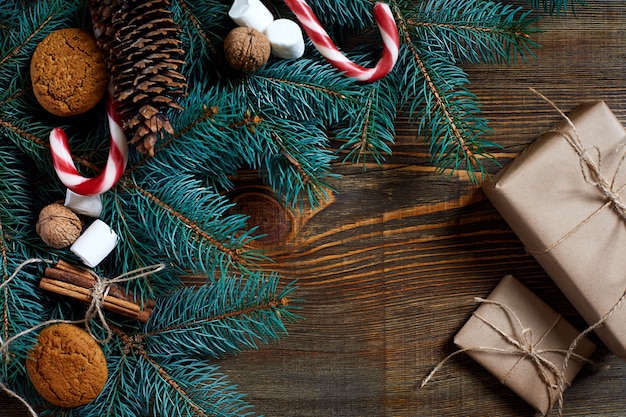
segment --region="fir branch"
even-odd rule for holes
[[[279,146],[280,150],[280,154],[285,157],[288,162],[295,168],[300,175],[302,184],[308,184],[311,178],[303,168],[301,163],[297,161],[295,157],[290,153],[281,137],[272,131],[271,136],[274,142]]]
[[[0,119],[0,126],[8,130],[14,134],[14,136],[18,137],[30,143],[36,144],[38,146],[45,148],[49,148],[48,142],[34,135],[27,132],[21,128],[12,124],[9,122]]]
[[[54,18],[54,13],[45,19],[36,30],[23,40],[23,42],[14,47],[9,53],[0,59],[0,68],[4,64],[9,60],[19,54],[24,45],[29,43],[37,34],[41,32],[48,23]]]
[[[15,84],[22,81],[19,77],[15,77],[15,68],[29,62],[36,43],[43,39],[48,32],[66,25],[78,0],[51,0],[38,3],[15,15],[16,9],[12,15],[0,16],[1,19],[6,21],[11,25],[10,30],[14,32],[11,36],[0,36],[0,83],[0,91],[12,91]],[[11,11],[7,6],[7,10],[0,9],[0,13],[10,13]]]
[[[484,169],[480,157],[492,158],[485,148],[494,144],[481,138],[489,133],[486,120],[480,116],[481,112],[477,105],[477,99],[466,87],[469,83],[465,72],[459,67],[451,63],[446,52],[434,51],[422,46],[419,39],[415,39],[399,9],[395,9],[406,51],[402,53],[399,62],[400,67],[405,69],[402,77],[404,86],[401,90],[405,92],[404,101],[409,103],[408,109],[410,121],[418,122],[418,135],[423,135],[434,163],[440,171],[464,168],[472,181],[477,181],[476,170],[483,174]]]
[[[29,271],[22,271],[20,277],[25,277],[23,281],[15,279],[7,284],[8,279],[13,275],[17,266],[23,261],[31,257],[30,240],[30,231],[34,222],[32,199],[30,195],[27,175],[24,169],[25,165],[24,160],[15,155],[13,149],[8,142],[0,139],[0,253],[1,259],[0,268],[2,288],[0,294],[0,305],[2,318],[0,341],[7,341],[12,334],[20,332],[36,323],[39,316],[43,311],[41,304],[42,297],[36,293],[28,280],[33,278]],[[0,360],[7,362],[4,354]]]
[[[183,288],[166,298],[157,301],[157,306],[150,321],[135,339],[153,356],[162,356],[166,358],[175,358],[192,356],[219,358],[230,352],[237,352],[243,349],[255,349],[258,341],[265,343],[278,338],[287,333],[283,321],[294,321],[297,317],[291,311],[288,297],[295,288],[292,284],[278,291],[279,277],[256,272],[249,276],[227,278],[196,288]]]
[[[246,110],[243,114],[241,118],[230,123],[227,127],[229,129],[233,129],[244,128],[250,132],[254,133],[259,124],[263,122],[263,118],[256,114],[252,114],[252,111]]]
[[[175,133],[171,138],[166,139],[154,158],[143,159],[137,164],[131,164],[131,171],[140,165],[150,165],[149,169],[159,169],[164,166],[177,172],[185,172],[193,175],[208,177],[218,187],[227,188],[232,185],[229,176],[234,174],[244,164],[242,160],[248,153],[243,142],[227,128],[240,121],[244,111],[233,107],[229,93],[220,86],[211,84],[205,85],[203,80],[201,84],[191,82],[189,97],[181,101],[181,105],[186,108],[185,112],[172,118],[172,123]]]
[[[133,219],[129,219],[129,212],[124,208],[126,201],[120,197],[116,192],[111,201],[104,199],[104,215],[111,219],[111,223],[116,225],[116,233],[120,241],[117,251],[120,255],[115,265],[106,265],[110,275],[114,276],[141,267],[159,264],[165,264],[169,267],[158,273],[158,277],[148,276],[138,282],[133,280],[126,283],[125,288],[131,293],[143,304],[147,300],[166,293],[183,284],[182,277],[187,273],[184,264],[173,262],[171,258],[155,249],[160,247],[146,236],[139,233],[141,226]]]
[[[224,273],[232,268],[245,272],[263,258],[261,254],[246,247],[253,238],[245,223],[246,218],[239,215],[224,216],[230,205],[222,196],[201,184],[198,180],[185,175],[168,172],[160,179],[152,177],[150,190],[128,179],[123,178],[120,185],[126,190],[126,194],[119,193],[118,198],[122,202],[118,207],[124,209],[124,215],[117,218],[135,234],[140,230],[144,230],[146,237],[150,236],[150,241],[142,242],[141,246],[150,251],[152,247],[156,247],[181,264],[193,266],[192,272],[203,272],[211,275],[215,272]],[[125,246],[127,251],[140,250],[137,246]],[[181,252],[181,244],[187,248]]]
[[[251,161],[250,167],[260,170],[260,175],[286,205],[293,208],[298,202],[303,205],[303,195],[309,205],[316,207],[329,198],[328,193],[331,189],[327,180],[337,176],[330,171],[330,164],[335,158],[332,152],[326,148],[328,141],[326,133],[317,126],[281,119],[273,119],[265,122],[257,130],[257,136],[265,142],[265,148],[255,156],[255,160]]]
[[[25,397],[30,404],[41,404],[42,400],[32,387],[25,375],[26,373],[24,360],[35,342],[38,332],[29,330],[34,329],[53,314],[54,309],[49,298],[38,290],[38,284],[41,268],[29,265],[25,267],[7,284],[7,280],[15,273],[18,266],[29,257],[21,258],[18,262],[16,258],[21,255],[20,250],[13,245],[15,251],[3,252],[1,271],[3,288],[0,293],[0,304],[2,312],[2,333],[0,337],[0,342],[3,346],[2,356],[0,358],[0,369],[2,376],[0,380],[4,380],[8,386]],[[9,339],[23,332],[27,333],[7,344]],[[25,244],[22,249],[28,250]]]
[[[219,108],[216,106],[212,106],[210,107],[203,104],[202,109],[203,111],[200,117],[192,122],[191,124],[185,127],[178,132],[176,132],[172,139],[179,137],[191,130],[198,124],[206,121],[213,120],[214,116],[219,112]]]
[[[450,64],[446,59],[421,49],[414,57],[416,63],[422,72],[424,85],[423,89],[425,93],[423,99],[413,101],[409,107],[409,116],[411,121],[418,121],[418,130],[424,137],[434,164],[440,171],[465,169],[472,181],[477,181],[476,172],[484,175],[482,158],[493,159],[486,149],[497,145],[482,138],[490,133],[486,119],[482,117],[475,95],[465,87],[469,82],[465,74],[460,68]]]
[[[527,2],[530,2],[534,8],[543,8],[543,11],[548,13],[552,15],[553,14],[559,15],[560,14],[566,13],[569,3],[571,10],[571,12],[575,14],[575,4],[580,4],[587,7],[587,2],[583,0],[527,0]]]
[[[253,415],[251,407],[219,371],[217,366],[206,361],[206,356],[217,358],[227,353],[256,347],[256,340],[267,342],[287,333],[282,320],[292,321],[297,317],[291,312],[286,299],[295,288],[290,285],[278,290],[279,278],[275,275],[266,276],[256,273],[247,277],[224,279],[196,288],[181,288],[167,297],[158,299],[151,320],[138,332],[128,333],[119,326],[111,326],[116,336],[115,351],[108,354],[110,376],[102,393],[92,403],[79,408],[83,417],[97,417],[111,412],[118,416],[138,417],[153,413],[157,415],[214,416],[238,416]]]
[[[243,106],[247,106],[253,111],[258,112],[266,118],[274,117],[287,118],[299,121],[324,120],[328,126],[338,122],[345,111],[352,109],[358,102],[358,98],[361,94],[361,86],[338,72],[327,63],[304,57],[294,62],[283,60],[278,62],[274,65],[269,66],[246,78],[237,87],[236,94],[245,99]]]
[[[2,265],[6,268],[8,264],[7,255],[15,253],[24,255],[27,253],[26,246],[34,218],[32,211],[32,199],[30,195],[27,175],[24,170],[25,160],[14,154],[13,148],[5,140],[0,140],[0,197],[0,248],[3,260]]]
[[[9,2],[2,2],[0,5],[0,32],[8,32],[12,26],[10,16],[14,16],[18,14],[19,10],[16,4]],[[0,45],[3,38],[4,38],[4,34],[0,39]]]
[[[345,142],[339,147],[338,152],[347,152],[342,161],[354,163],[361,163],[365,166],[368,158],[372,157],[377,164],[384,162],[384,156],[392,153],[391,145],[394,143],[395,131],[394,121],[401,96],[397,94],[398,83],[396,75],[399,71],[395,71],[387,76],[385,80],[372,83],[366,87],[362,86],[363,91],[358,105],[353,108],[347,123],[341,123],[332,131],[335,139]]]
[[[181,27],[182,33],[183,48],[186,52],[186,65],[181,69],[187,79],[200,81],[204,86],[211,85],[223,78],[219,69],[227,66],[222,46],[223,41],[229,30],[236,26],[228,17],[229,3],[218,0],[205,0],[200,2],[187,0],[172,1],[172,14],[177,24]]]
[[[369,31],[376,28],[372,13],[372,9],[375,3],[373,0],[315,0],[308,2],[324,28],[336,45],[343,49],[349,49],[354,36],[360,36]],[[278,16],[295,20],[294,16],[285,6],[282,1],[274,1]],[[314,49],[313,56],[319,56],[318,52]]]
[[[220,15],[226,12],[227,5],[217,2],[205,2],[199,5],[191,6],[186,0],[181,0],[175,3],[182,9],[177,13],[175,7],[173,11],[174,16],[181,15],[179,20],[183,22],[187,21],[192,24],[187,27],[187,31],[195,29],[198,35],[197,37],[190,36],[186,38],[191,40],[195,39],[202,40],[199,44],[201,49],[205,49],[213,56],[218,56],[218,47],[208,32],[213,32],[215,28],[205,28],[202,22],[210,22],[203,17],[209,15]],[[194,49],[190,42],[185,49],[188,54],[193,54]],[[186,16],[186,19],[181,16]]]
[[[210,417],[214,416],[227,417],[243,417],[255,415],[251,410],[253,406],[244,400],[244,396],[236,391],[235,386],[227,381],[222,374],[218,372],[218,367],[201,360],[182,359],[178,360],[163,360],[159,363],[145,352],[140,352],[142,358],[152,367],[153,375],[149,379],[154,390],[154,394],[152,399],[154,412],[158,415]]]
[[[538,46],[530,37],[536,30],[531,27],[537,20],[529,17],[530,11],[522,13],[521,8],[490,1],[478,0],[430,0],[420,3],[415,13],[406,23],[414,38],[419,38],[422,43],[432,49],[446,51],[452,59],[464,62],[509,64],[512,58],[534,56],[532,49]]]
[[[78,408],[82,417],[99,417],[104,416],[127,417],[133,417],[148,416],[149,408],[143,401],[139,401],[139,395],[145,390],[141,385],[147,382],[139,378],[139,361],[137,356],[128,351],[118,352],[107,354],[107,363],[109,371],[109,376],[101,394],[93,401],[86,405]],[[121,351],[128,338],[119,327],[112,327],[118,337],[117,346]],[[67,409],[56,409],[59,414]]]
[[[347,96],[347,89],[330,87],[324,90],[310,81],[304,81],[300,75],[286,76],[284,67],[281,79],[252,76],[253,80],[241,81],[233,90],[230,83],[210,86],[207,95],[190,94],[190,100],[185,106],[188,110],[175,121],[175,127],[179,133],[174,141],[168,142],[167,153],[157,153],[155,160],[160,168],[164,165],[206,176],[217,187],[231,188],[229,175],[234,175],[239,169],[248,168],[258,170],[261,177],[287,205],[294,206],[306,198],[310,204],[317,205],[321,199],[326,199],[327,179],[331,177],[330,164],[334,157],[328,147],[328,140],[324,124],[312,124],[309,120],[318,121],[327,108],[337,108],[337,101],[345,102],[344,106],[355,106],[356,100]],[[306,110],[292,110],[298,106],[288,97],[295,94],[308,97],[302,107]],[[269,88],[269,93],[262,93],[261,84],[274,86]],[[341,76],[340,85],[355,84]],[[276,143],[272,134],[278,134],[281,139],[281,143]],[[293,91],[294,83],[299,83],[301,92]],[[272,97],[272,100],[263,100],[259,97]],[[198,95],[203,98],[202,102],[196,102]],[[280,91],[272,90],[279,83]],[[251,85],[247,91],[243,85]]]

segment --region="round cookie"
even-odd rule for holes
[[[38,44],[33,54],[30,67],[31,79],[35,96],[44,109],[58,116],[70,116],[86,112],[95,106],[103,96],[106,91],[108,83],[108,76],[105,60],[102,52],[97,45],[94,36],[83,30],[76,28],[67,28],[54,31]]]
[[[63,407],[74,407],[88,403],[98,396],[106,383],[108,372],[105,356],[97,343],[90,334],[78,327],[71,324],[61,323],[50,325],[40,332],[37,344],[26,359],[26,369],[32,383],[38,393],[52,404]]]

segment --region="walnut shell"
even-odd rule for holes
[[[41,238],[47,245],[57,249],[68,247],[79,237],[82,231],[82,223],[78,216],[68,208],[58,203],[54,203],[44,207],[39,214],[39,219],[36,225],[36,231]]]
[[[271,45],[268,38],[261,32],[253,28],[241,27],[237,27],[229,33],[224,42],[224,49],[228,63],[234,69],[248,73],[256,71],[262,67],[268,61],[271,51]]]

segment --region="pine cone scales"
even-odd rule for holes
[[[174,23],[169,8],[171,0],[91,0],[91,12],[98,43],[105,53],[114,90],[113,94],[125,133],[140,152],[154,155],[154,148],[157,141],[165,132],[173,134],[173,129],[165,113],[170,108],[182,110],[176,99],[184,95],[187,85],[185,76],[178,71],[185,63],[181,58],[184,54],[180,39],[181,29]]]

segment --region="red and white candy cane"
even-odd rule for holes
[[[101,194],[112,188],[121,177],[126,167],[128,156],[128,146],[126,138],[121,126],[121,122],[115,108],[112,95],[107,92],[106,107],[110,132],[110,151],[104,169],[98,176],[91,178],[81,176],[74,164],[65,132],[59,128],[54,128],[50,134],[50,147],[54,168],[61,182],[70,190],[78,194],[87,196]]]
[[[388,5],[378,2],[374,5],[373,12],[374,17],[379,27],[383,42],[383,53],[377,64],[372,68],[365,68],[351,61],[341,53],[326,32],[312,10],[304,0],[284,0],[285,3],[294,14],[318,51],[336,68],[343,72],[347,76],[363,82],[373,82],[383,77],[392,70],[397,60],[399,51],[399,32],[392,13]]]

